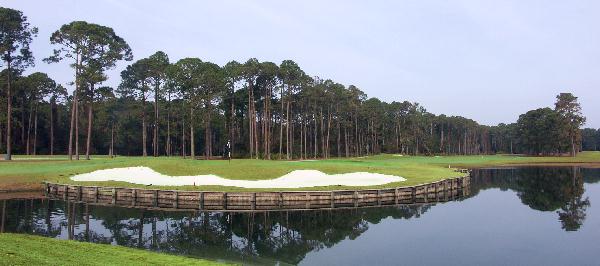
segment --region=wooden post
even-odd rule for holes
[[[199,198],[200,196],[199,203],[199,209],[202,210],[204,209],[204,192],[200,192]]]
[[[332,210],[335,206],[335,195],[334,191],[331,191],[330,196],[330,203]]]
[[[49,184],[47,183],[45,183],[45,197],[48,197],[49,196],[50,188]]]
[[[306,208],[308,209],[312,208],[311,207],[310,199],[311,200],[310,192],[306,192],[305,196],[305,200]]]
[[[158,190],[154,190],[153,205],[154,207],[158,207]]]
[[[178,207],[178,191],[174,191],[173,194],[174,192],[174,199],[173,206],[176,210]]]
[[[354,206],[357,207],[358,207],[359,196],[358,191],[355,190],[354,193]]]
[[[132,206],[136,206],[137,196],[137,190],[135,189],[133,189],[131,190],[132,202],[131,201]]]
[[[226,210],[227,208],[227,193],[225,192],[223,192],[222,197],[223,209]]]
[[[394,199],[396,206],[399,202],[399,193],[398,188],[395,188],[394,191]]]
[[[82,199],[82,188],[81,186],[77,186],[77,201],[81,201]]]
[[[283,192],[279,192],[279,208],[281,209],[283,206]]]
[[[256,208],[256,193],[252,193],[251,206],[252,204],[252,210],[255,210]]]
[[[65,200],[65,202],[68,198],[68,185],[64,185],[63,196],[63,200]]]
[[[112,203],[113,205],[116,204],[117,196],[117,192],[116,188],[112,188]]]
[[[377,189],[377,205],[380,206],[381,204],[381,196],[380,192],[381,193],[380,189]]]
[[[97,187],[95,187],[95,203],[98,203],[99,195],[99,188]]]
[[[412,203],[416,203],[416,186],[412,186],[414,187],[411,187],[411,191]]]

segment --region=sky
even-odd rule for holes
[[[520,114],[541,107],[552,107],[558,92],[571,92],[578,96],[589,127],[600,128],[600,15],[600,1],[508,0],[500,1],[466,0],[444,1],[327,1],[309,0],[287,1],[178,1],[62,0],[44,1],[22,0],[2,0],[1,6],[22,10],[39,32],[31,45],[36,61],[36,67],[27,71],[44,71],[63,85],[74,80],[74,72],[67,63],[47,64],[41,60],[52,54],[53,45],[49,42],[50,35],[62,25],[75,20],[82,20],[110,27],[132,47],[135,61],[160,50],[166,52],[172,62],[187,57],[195,57],[222,65],[232,60],[243,62],[250,58],[278,63],[287,59],[295,60],[307,74],[347,85],[354,84],[369,95],[389,102],[406,100],[420,103],[431,113],[463,116],[487,125],[515,122]],[[104,84],[115,87],[120,83],[119,73],[131,62],[119,62],[116,67],[108,72],[109,80]]]

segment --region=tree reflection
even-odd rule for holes
[[[399,219],[409,219],[420,216],[429,209],[431,205],[422,205],[356,209],[246,213],[197,212],[174,212],[95,206],[77,203],[58,201],[24,200],[7,200],[7,231],[39,234],[48,236],[100,243],[107,243],[203,258],[226,259],[235,262],[261,264],[300,263],[309,252],[331,247],[345,239],[354,239],[368,230],[370,224],[376,224],[388,217]]]
[[[544,211],[557,211],[562,228],[567,231],[575,231],[579,229],[585,220],[587,207],[591,205],[588,198],[584,198],[584,182],[600,182],[600,169],[582,169],[578,167],[524,167],[512,169],[484,169],[472,171],[471,190],[474,196],[481,190],[492,188],[510,189],[517,192],[517,196],[521,199],[522,203],[535,210]]]
[[[569,199],[564,206],[562,206],[560,211],[557,212],[562,225],[562,228],[567,231],[577,231],[581,226],[585,220],[587,207],[589,207],[590,203],[588,198],[582,199],[582,196],[584,192],[583,185],[583,178],[581,178],[581,174],[579,168],[573,168],[572,173],[572,185],[565,188],[565,194],[570,195]]]

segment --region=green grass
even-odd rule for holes
[[[346,158],[299,162],[240,159],[231,161],[215,160],[210,161],[185,159],[177,157],[125,157],[109,158],[102,156],[94,156],[92,160],[68,161],[65,156],[42,156],[36,157],[16,156],[14,161],[0,161],[0,188],[25,187],[37,185],[44,181],[63,183],[109,186],[145,187],[147,186],[118,182],[75,182],[70,180],[69,176],[101,169],[132,166],[147,166],[161,173],[174,176],[181,175],[214,174],[225,178],[249,180],[273,179],[295,170],[308,169],[319,170],[329,174],[356,172],[360,171],[394,175],[405,177],[407,181],[360,188],[379,188],[415,185],[461,175],[453,170],[458,168],[537,164],[543,163],[550,164],[575,163],[600,164],[600,152],[584,152],[575,157],[534,157],[507,155],[467,156],[408,156],[380,155],[361,158]],[[191,190],[247,191],[250,189],[216,186],[183,186],[176,189]],[[306,188],[300,190],[354,189],[357,187],[337,186]],[[153,186],[150,188],[164,188],[173,189],[174,187]],[[282,189],[258,189],[262,191],[270,191]]]
[[[60,240],[37,236],[4,233],[0,235],[0,265],[221,265],[220,263],[206,260],[190,258],[181,256],[171,255],[130,248],[65,240]]]

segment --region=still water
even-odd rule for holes
[[[441,264],[464,265],[600,265],[600,183],[600,170],[570,167],[527,167],[510,169],[482,169],[473,171],[469,196],[456,201],[432,204],[359,209],[242,213],[162,211],[97,206],[45,199],[0,201],[2,212],[1,231],[33,234],[58,238],[126,246],[193,257],[200,257],[247,264],[355,265]]]

